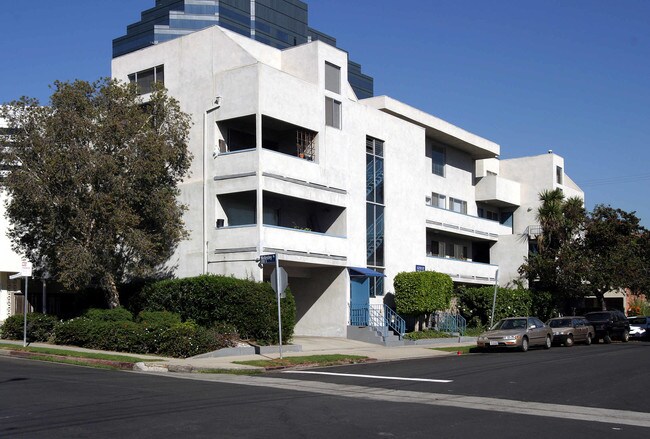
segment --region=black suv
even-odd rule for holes
[[[603,339],[604,343],[611,343],[612,339],[617,339],[623,342],[629,341],[629,337],[630,327],[629,322],[625,314],[617,310],[610,311],[603,311],[593,312],[585,314],[586,319],[594,326],[595,334],[593,341],[597,344],[600,339]]]

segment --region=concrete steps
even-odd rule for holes
[[[361,327],[353,326],[347,326],[347,337],[348,339],[386,346],[386,347],[403,346],[404,342],[389,329],[386,327],[379,327],[365,326]]]

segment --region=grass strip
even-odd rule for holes
[[[329,355],[295,356],[280,359],[260,360],[236,361],[233,363],[267,368],[302,366],[324,366],[348,364],[363,362],[369,359],[369,357],[352,355],[333,354]]]
[[[264,373],[266,371],[259,369],[200,369],[196,372],[206,374],[222,374],[243,375],[259,375]]]
[[[449,352],[461,352],[462,354],[471,353],[475,352],[476,348],[476,345],[473,345],[469,346],[448,347],[430,348],[433,350]]]
[[[19,351],[62,356],[76,358],[83,358],[112,361],[136,363],[138,362],[161,361],[161,360],[153,358],[142,358],[124,355],[106,354],[102,353],[86,352],[61,349],[38,347],[25,347],[17,345],[5,343],[0,343],[0,349]]]

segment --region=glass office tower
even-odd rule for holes
[[[308,5],[301,0],[156,0],[156,6],[142,12],[140,21],[127,27],[127,34],[113,40],[113,57],[117,57],[151,45],[170,40],[210,26],[217,25],[277,48],[282,49],[314,40],[319,40],[336,47],[336,39],[308,26]],[[360,64],[350,61],[348,68],[348,79],[359,99],[372,97],[374,93],[373,78],[362,73]]]

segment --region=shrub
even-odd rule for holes
[[[126,309],[122,307],[118,307],[113,309],[101,309],[93,308],[89,309],[84,313],[83,317],[91,320],[100,321],[133,321],[133,316],[131,312]]]
[[[442,310],[449,308],[453,290],[453,282],[449,276],[445,274],[429,271],[423,272],[404,272],[398,273],[394,280],[396,311],[400,314],[414,316],[427,316],[435,311]]]
[[[277,305],[275,294],[269,283],[262,283],[222,276],[206,275],[190,278],[162,281],[145,287],[135,302],[146,311],[167,311],[178,313],[184,321],[191,320],[205,327],[210,327],[217,323],[226,323],[234,326],[242,338],[253,339],[262,344],[274,343],[278,341]],[[287,289],[286,299],[282,299],[282,328],[283,342],[290,340],[295,324],[295,302],[291,292]]]
[[[47,342],[51,337],[58,320],[55,316],[38,313],[27,313],[27,342]],[[9,339],[22,340],[24,336],[23,332],[24,324],[24,316],[21,314],[8,317],[0,328],[0,338]]]
[[[467,321],[476,326],[489,324],[493,300],[494,290],[494,286],[486,286],[484,287],[461,287],[458,292],[459,306],[459,311]],[[530,290],[524,289],[518,289],[498,288],[494,320],[495,322],[501,318],[517,316],[527,316],[531,314],[532,302],[532,298]]]
[[[141,311],[138,315],[137,322],[147,327],[171,327],[181,323],[181,317],[178,313],[174,313],[167,311]]]
[[[92,320],[85,317],[80,317],[61,323],[56,327],[54,339],[55,344],[73,345],[87,348],[143,354],[154,354],[177,357],[185,357],[199,354],[226,347],[235,345],[236,336],[231,332],[224,334],[217,332],[223,328],[206,329],[190,321],[183,323],[178,322],[172,325],[166,326],[162,323],[155,325],[125,321],[112,321]]]
[[[177,324],[163,332],[158,347],[157,353],[161,355],[184,358],[234,345],[233,340],[228,337],[218,333],[213,330],[204,328],[190,321]]]

